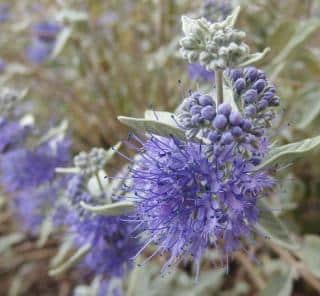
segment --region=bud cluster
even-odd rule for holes
[[[279,106],[280,100],[276,93],[276,87],[268,80],[267,80],[264,72],[254,67],[249,67],[242,69],[233,69],[226,71],[226,78],[229,78],[229,85],[233,88],[234,98],[245,117],[251,120],[254,126],[258,128],[264,128],[270,126],[270,123],[274,116],[274,113],[268,108]]]
[[[103,169],[106,163],[107,159],[107,151],[102,148],[94,148],[88,153],[84,152],[80,152],[79,154],[74,157],[74,163],[75,167],[79,168],[82,174],[89,175],[93,174],[101,169]]]
[[[225,102],[216,107],[215,101],[211,96],[196,92],[184,99],[177,113],[177,118],[180,124],[186,131],[186,135],[189,139],[197,135],[208,138],[212,144],[208,150],[211,154],[220,152],[230,145],[235,144],[239,147],[243,147],[246,152],[254,153],[258,152],[261,140],[267,127],[271,124],[274,114],[270,107],[278,107],[280,99],[276,94],[276,89],[266,78],[264,72],[253,67],[249,67],[242,69],[233,69],[225,72],[226,83],[233,89],[233,97],[238,107],[238,109]]]
[[[185,99],[184,100],[178,113],[177,114],[178,120],[185,130],[188,138],[192,138],[201,132],[211,128],[212,123],[216,116],[216,104],[212,97],[206,94],[202,94],[198,92],[195,92]]]
[[[237,15],[230,15],[225,21],[216,23],[211,23],[204,18],[194,20],[187,17],[182,17],[183,29],[185,36],[180,42],[182,55],[191,63],[199,62],[202,65],[209,71],[220,69],[224,69],[228,67],[235,67],[244,61],[249,55],[249,49],[248,45],[244,43],[245,33],[233,28],[233,22]]]

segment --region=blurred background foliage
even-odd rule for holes
[[[107,1],[91,0],[22,1],[14,0],[0,5],[0,25],[2,29],[0,37],[0,84],[18,89],[28,89],[27,100],[37,118],[43,125],[66,118],[70,125],[75,152],[97,146],[108,148],[119,140],[126,137],[128,130],[115,119],[118,114],[141,116],[146,108],[173,111],[189,89],[200,87],[204,83],[189,80],[187,64],[178,55],[178,40],[181,34],[181,14],[200,16],[202,0],[111,0]],[[281,115],[275,125],[275,134],[280,135],[280,142],[287,143],[319,134],[320,108],[320,3],[316,0],[241,0],[232,2],[242,6],[239,24],[247,33],[252,52],[270,47],[272,52],[257,66],[267,71],[269,77],[276,85],[282,101]],[[256,295],[262,285],[268,284],[262,295],[317,295],[302,280],[292,281],[297,276],[287,269],[278,256],[291,265],[296,258],[280,251],[267,252],[261,243],[249,251],[259,254],[260,265],[240,256],[232,263],[230,275],[203,273],[209,278],[192,291],[185,271],[177,271],[174,279],[159,279],[145,283],[147,291],[157,291],[146,295],[190,295],[221,295]],[[0,220],[0,268],[0,295],[68,295],[72,289],[75,276],[73,272],[59,280],[47,277],[47,267],[57,248],[57,243],[53,237],[42,249],[37,248],[35,240],[27,240],[19,231],[2,197]],[[315,154],[296,163],[281,171],[279,186],[274,199],[274,207],[282,209],[279,213],[301,241],[303,248],[296,256],[302,260],[315,276],[320,277],[320,239],[319,235],[320,183],[319,155]],[[58,22],[61,29],[47,58],[41,61],[29,57],[28,50],[33,46],[38,47],[35,26],[43,21]],[[146,279],[142,271],[141,286]],[[145,295],[138,290],[133,295]],[[24,291],[19,294],[17,286]]]

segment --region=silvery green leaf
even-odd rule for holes
[[[320,26],[320,21],[316,19],[305,20],[301,25],[297,27],[296,32],[279,54],[274,58],[269,68],[273,70],[272,71],[271,77],[276,77],[281,72],[284,67],[285,63],[289,60],[290,55],[301,47],[312,34],[318,30]]]
[[[238,6],[233,10],[232,14],[227,17],[223,22],[224,26],[229,27],[234,27],[235,24],[238,18],[240,11],[240,6]]]
[[[286,176],[278,183],[276,188],[274,194],[277,197],[275,201],[276,205],[280,207],[282,211],[295,209],[297,205],[296,200],[297,200],[302,197],[305,192],[305,187],[304,183],[292,174],[291,173]],[[279,211],[280,215],[281,211]]]
[[[91,245],[89,244],[85,244],[87,245],[83,245],[79,250],[78,248],[77,252],[68,259],[62,264],[54,268],[49,270],[49,275],[52,276],[58,276],[62,274],[69,269],[77,264],[87,255],[91,248]]]
[[[184,33],[186,36],[193,35],[193,36],[198,37],[197,35],[200,33],[204,33],[206,32],[206,28],[200,23],[202,23],[201,19],[193,19],[187,16],[183,16],[181,17],[182,25],[182,29]]]
[[[302,248],[297,253],[300,258],[304,261],[308,268],[315,276],[320,278],[320,236],[316,235],[306,235],[304,238],[304,243],[303,241]]]
[[[78,174],[82,171],[79,168],[75,167],[66,167],[64,168],[56,168],[55,171],[56,173],[65,174]]]
[[[302,156],[307,153],[312,151],[316,149],[320,146],[320,136],[315,136],[317,137],[310,138],[297,142],[272,148],[263,161],[260,165],[255,168],[258,170],[277,163],[287,163]]]
[[[58,57],[65,47],[65,46],[71,35],[72,31],[70,27],[65,27],[58,35],[54,48],[50,57],[51,61],[52,60]]]
[[[12,233],[5,236],[2,236],[0,239],[0,254],[1,254],[7,250],[12,246],[19,243],[24,240],[25,236],[23,233]]]
[[[61,264],[64,260],[69,251],[71,251],[73,247],[73,240],[71,239],[67,239],[63,241],[63,242],[59,247],[57,254],[52,258],[50,262],[50,266],[51,268],[56,267]]]
[[[105,156],[105,162],[106,164],[110,161],[120,148],[122,144],[123,143],[119,142],[111,148],[106,151]]]
[[[39,237],[37,243],[37,247],[43,247],[49,239],[50,235],[54,229],[53,223],[52,222],[52,218],[49,212],[48,214],[42,223],[40,229]]]
[[[83,11],[78,11],[69,9],[65,9],[61,11],[56,15],[56,17],[57,21],[64,22],[64,21],[71,22],[81,22],[86,21],[88,20],[88,16],[87,12]]]
[[[15,275],[11,281],[8,293],[8,294],[6,295],[11,296],[23,295],[23,284],[25,280],[21,274],[19,273],[16,275]]]
[[[305,129],[317,118],[320,113],[320,99],[319,101],[320,93],[320,87],[316,87],[309,90],[305,93],[298,96],[301,101],[301,104],[299,104],[299,109],[300,117],[297,124],[295,125],[300,129]]]
[[[67,130],[69,125],[67,120],[63,120],[58,126],[52,128],[40,139],[38,144],[40,145],[54,138],[59,137],[63,137],[65,134]]]
[[[88,191],[92,196],[97,197],[101,196],[105,191],[106,193],[109,184],[108,179],[104,177],[106,177],[106,172],[103,170],[99,170],[99,172],[95,175],[91,176],[89,180],[88,181],[87,187]],[[100,180],[99,182],[97,179],[98,177]],[[100,188],[100,183],[102,186],[102,188]],[[104,190],[103,191],[103,192],[100,191]]]
[[[267,284],[267,285],[260,295],[263,296],[290,296],[292,292],[293,284],[293,275],[294,275],[292,271],[290,271],[284,274],[276,274],[271,277]]]
[[[148,133],[166,137],[174,136],[180,139],[185,140],[186,140],[185,134],[183,130],[179,128],[176,124],[169,123],[154,119],[155,120],[140,118],[134,118],[122,116],[119,116],[118,119],[120,122],[136,130]]]
[[[170,125],[176,125],[176,123],[173,118],[174,114],[174,113],[164,111],[146,110],[144,114],[144,118],[150,120],[156,120],[161,122],[166,123]]]
[[[93,280],[90,285],[80,285],[75,288],[74,291],[73,295],[76,296],[95,296],[99,295],[99,291],[101,283],[101,276],[96,276]]]
[[[260,210],[260,217],[259,221],[256,226],[257,230],[262,233],[269,236],[271,240],[279,245],[291,250],[296,250],[300,247],[293,237],[289,232],[287,228],[281,220],[273,214],[272,209],[271,210],[264,200],[260,200],[258,206]]]
[[[238,67],[245,67],[249,65],[253,64],[260,61],[261,60],[269,53],[271,49],[269,48],[270,47],[266,48],[261,52],[256,53],[248,55],[248,56],[245,61],[239,64]]]
[[[90,205],[82,201],[81,200],[80,204],[83,208],[89,211],[100,215],[109,216],[114,216],[128,214],[134,211],[136,207],[136,206],[133,202],[127,201],[122,201],[111,204],[102,205],[96,206]]]

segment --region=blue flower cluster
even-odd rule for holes
[[[89,177],[79,174],[74,176],[68,181],[67,192],[69,204],[66,208],[66,213],[64,224],[69,228],[69,233],[73,235],[76,246],[80,247],[87,244],[91,246],[90,252],[87,255],[82,263],[83,267],[88,268],[92,273],[108,276],[122,277],[130,270],[133,264],[132,258],[139,249],[139,244],[132,234],[135,226],[132,224],[124,221],[124,217],[120,216],[110,217],[98,216],[84,210],[80,205],[81,201],[93,204],[97,204],[98,201],[103,202],[103,197],[96,199],[87,191],[86,186]]]
[[[0,103],[2,113],[6,113],[0,120],[0,130],[1,134],[0,145],[0,183],[3,188],[10,196],[10,205],[15,213],[21,221],[25,230],[35,235],[38,234],[42,223],[46,217],[49,209],[53,209],[59,194],[59,190],[65,181],[64,178],[57,178],[55,171],[56,166],[65,166],[70,160],[70,140],[66,138],[52,138],[40,145],[32,146],[33,140],[38,141],[35,137],[35,127],[32,125],[25,125],[17,113],[17,108],[13,105],[17,102],[12,93],[1,93]]]
[[[137,204],[137,211],[133,218],[141,222],[141,228],[147,236],[146,246],[152,243],[158,245],[157,252],[162,253],[169,251],[171,255],[163,269],[193,256],[199,269],[201,259],[207,248],[214,247],[221,249],[228,255],[241,247],[243,238],[251,238],[254,231],[253,227],[258,220],[259,214],[257,202],[267,190],[272,188],[274,181],[266,172],[257,172],[253,170],[254,166],[241,155],[231,155],[227,152],[220,155],[211,160],[205,155],[202,144],[181,141],[174,138],[151,137],[141,148],[141,158],[132,169],[132,184],[130,188],[135,195],[134,199]]]
[[[42,22],[37,24],[33,27],[33,31],[32,35],[33,35],[32,41],[30,45],[27,49],[27,56],[30,61],[36,64],[41,64],[45,62],[49,58],[53,51],[56,41],[58,35],[62,29],[61,25],[57,23],[53,22]]]
[[[225,82],[232,91],[235,104],[223,103],[218,105],[212,96],[196,92],[185,98],[176,113],[179,126],[184,129],[188,140],[180,140],[174,137],[166,138],[153,135],[145,142],[135,137],[140,146],[140,156],[131,169],[131,184],[130,189],[135,196],[134,200],[137,204],[137,211],[133,217],[133,221],[139,221],[147,246],[152,243],[158,245],[156,253],[171,253],[164,269],[182,260],[186,260],[191,254],[199,268],[202,256],[208,248],[215,247],[227,257],[233,252],[242,248],[243,239],[254,239],[255,226],[259,220],[258,200],[268,195],[275,183],[268,171],[255,170],[257,166],[268,151],[267,127],[269,127],[274,114],[272,108],[279,105],[279,99],[276,95],[275,87],[267,80],[263,72],[253,67],[227,70],[225,74]]]

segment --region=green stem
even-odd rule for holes
[[[215,71],[215,79],[216,87],[217,101],[217,105],[219,105],[223,103],[223,70],[218,69],[216,70]]]

